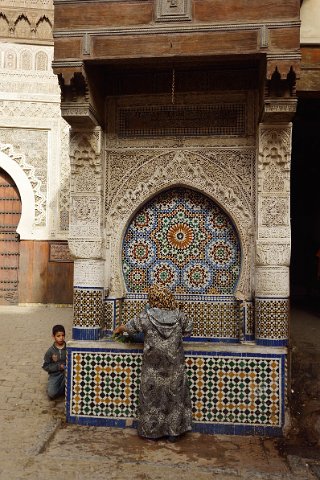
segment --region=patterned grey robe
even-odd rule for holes
[[[178,310],[171,310],[152,308],[141,313],[139,317],[130,321],[126,325],[126,329],[130,335],[144,332],[144,347],[138,415],[139,414],[138,434],[144,437],[153,438],[159,438],[163,436],[176,436],[191,430],[192,418],[191,402],[185,366],[182,336],[192,332],[192,322],[186,319],[185,315]]]

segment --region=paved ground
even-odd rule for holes
[[[134,430],[77,426],[64,424],[63,402],[54,402],[47,399],[45,390],[47,375],[41,368],[43,354],[51,343],[50,331],[53,324],[63,323],[70,338],[73,311],[69,308],[31,306],[27,307],[0,307],[1,344],[0,349],[0,480],[66,480],[134,479],[141,480],[210,480],[252,479],[273,480],[309,480],[317,478],[317,465],[296,454],[282,457],[277,450],[277,440],[253,437],[189,434],[175,445],[164,441],[156,442],[141,440]],[[320,321],[316,316],[314,322]]]

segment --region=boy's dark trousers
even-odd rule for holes
[[[65,373],[66,372],[62,371],[60,372],[55,372],[48,375],[48,389],[47,387],[48,396],[52,399],[54,399],[65,394]]]

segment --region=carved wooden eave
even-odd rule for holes
[[[269,99],[265,99],[264,104],[261,121],[268,123],[283,123],[291,122],[295,114],[297,105],[297,98],[280,98],[278,99],[273,98]]]
[[[70,66],[65,63],[53,62],[53,72],[58,75],[59,82],[61,90],[61,113],[63,118],[74,128],[93,128],[101,124],[98,113],[94,107],[88,81],[83,63],[84,62],[71,62]]]

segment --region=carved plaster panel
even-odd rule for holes
[[[0,114],[2,118],[28,118],[32,119],[37,118],[60,118],[60,111],[59,104],[52,104],[31,102],[7,101],[0,101]]]
[[[59,227],[62,232],[67,232],[69,228],[69,220],[70,198],[70,181],[71,171],[69,155],[69,127],[63,119],[61,120],[60,137],[61,141],[60,143],[61,147],[60,156],[60,175],[59,198]]]
[[[75,260],[74,265],[74,286],[89,287],[104,287],[104,268],[105,262],[102,260],[92,260],[86,259],[84,260]]]
[[[256,247],[256,264],[263,266],[263,265],[267,266],[271,265],[275,266],[279,265],[286,266],[290,266],[290,243],[270,243],[262,242],[258,241]]]
[[[48,77],[48,75],[53,75],[52,67],[51,65],[53,58],[53,46],[38,45],[18,44],[9,42],[0,44],[0,68],[4,70],[7,73],[15,73],[22,74],[33,73]]]
[[[289,240],[290,238],[291,232],[290,227],[289,225],[284,227],[282,226],[271,226],[269,227],[259,226],[258,233],[258,239],[284,239]]]
[[[57,111],[56,105],[51,105],[47,102],[60,102],[60,94],[57,88],[57,84],[52,79],[48,80],[48,77],[42,79],[36,78],[32,75],[6,75],[1,74],[0,79],[1,97],[5,100],[9,100],[13,99],[20,100],[20,99],[35,102],[41,100],[43,103],[39,105],[33,104],[32,106],[35,111],[41,111],[43,108],[43,104],[49,108],[43,111],[44,115],[52,117],[51,110]],[[21,113],[25,110],[23,104],[21,104],[20,109]]]
[[[49,10],[44,11],[34,8],[30,8],[30,3],[27,7],[25,6],[20,9],[1,6],[2,20],[0,24],[0,37],[30,40],[47,40],[49,44],[52,39],[53,13],[53,8]]]
[[[196,148],[198,149],[185,149],[181,150],[183,159],[192,160],[193,165],[198,165],[207,172],[221,181],[225,181],[225,173],[229,179],[233,178],[233,187],[239,196],[245,198],[250,205],[254,198],[254,161],[255,157],[253,149],[248,148],[242,149]],[[118,191],[125,186],[130,188],[131,184],[136,182],[135,176],[144,172],[145,177],[140,177],[140,181],[143,183],[148,180],[151,172],[159,165],[169,165],[173,158],[177,159],[176,152],[180,153],[180,150],[172,149],[132,149],[124,150],[120,149],[118,150],[107,150],[106,202],[106,211],[110,210],[110,205]],[[189,174],[189,179],[193,176]]]
[[[102,238],[94,240],[76,239],[68,239],[68,243],[71,254],[76,258],[92,259],[96,259],[103,258],[104,254],[104,243]]]
[[[277,192],[281,193],[289,191],[290,185],[290,181],[289,172],[284,172],[278,164],[273,164],[269,166],[268,171],[262,178],[260,183],[261,187],[261,191],[270,193]]]
[[[70,237],[87,237],[91,238],[100,235],[101,209],[100,206],[100,196],[71,196],[70,221],[70,226],[69,233]]]
[[[130,149],[135,147],[154,148],[197,148],[230,147],[247,147],[256,145],[256,97],[254,92],[248,90],[247,92],[222,94],[197,93],[179,94],[179,101],[175,104],[177,109],[172,111],[171,96],[168,100],[168,95],[145,95],[141,98],[134,96],[115,97],[108,99],[106,106],[108,114],[107,130],[108,138],[108,145],[114,148]],[[204,135],[200,135],[196,121],[193,131],[190,124],[188,124],[188,135],[178,134],[180,124],[178,113],[195,111],[195,119],[201,115],[201,123],[205,129],[206,124],[203,119],[208,115],[208,125],[215,125],[214,116],[209,112],[218,108],[224,104],[238,112],[245,110],[245,115],[240,116],[243,124],[237,134],[231,127],[224,129],[221,135]],[[135,116],[140,128],[139,116],[142,115],[146,124],[148,115],[154,110],[154,116],[150,116],[150,121],[155,122],[160,111],[162,120],[167,136],[155,136],[150,130],[148,136],[141,136],[141,132],[135,136],[121,136],[126,130],[125,125],[121,125],[121,114],[122,110],[135,113],[132,118],[130,115],[130,125],[135,128],[132,122]],[[221,82],[218,89],[222,91],[225,87]],[[149,131],[153,125],[149,124]],[[156,134],[159,128],[157,124]],[[182,105],[186,107],[184,111]]]
[[[287,198],[273,196],[263,197],[260,196],[259,201],[259,225],[267,227],[271,227],[284,226],[289,225],[289,197],[285,197]]]
[[[4,144],[0,143],[0,151],[6,154],[20,166],[27,176],[33,189],[35,200],[35,223],[37,226],[41,226],[45,225],[46,221],[46,188],[43,187],[42,183],[42,179],[38,173],[36,167],[28,162],[26,156],[15,149],[12,145],[8,144]],[[46,158],[45,160],[45,167],[46,165]],[[46,176],[45,178],[45,185],[46,183]]]
[[[278,267],[264,267],[256,266],[256,281],[255,285],[256,289],[256,297],[278,297],[285,298],[289,296],[289,268],[284,266]]]
[[[285,128],[282,126],[272,126],[260,125],[259,134],[259,151],[258,174],[258,192],[290,192],[290,176],[291,140],[291,136],[292,128],[290,123]]]
[[[164,189],[179,185],[194,188],[218,202],[234,221],[241,241],[243,262],[241,274],[236,295],[240,298],[250,298],[250,263],[252,247],[253,221],[253,191],[252,186],[254,154],[250,149],[238,151],[238,163],[243,168],[234,176],[235,167],[229,159],[237,158],[236,149],[229,151],[212,149],[209,154],[207,149],[194,151],[190,150],[176,150],[149,151],[151,150],[114,151],[108,152],[107,161],[106,227],[111,236],[110,244],[111,256],[112,293],[116,296],[124,294],[125,289],[122,276],[121,252],[122,240],[126,226],[134,214],[145,202]],[[245,181],[239,181],[242,174]]]
[[[71,178],[71,188],[73,192],[88,192],[92,193],[101,192],[102,188],[102,171],[101,150],[100,146],[101,140],[101,133],[99,129],[96,129],[93,133],[79,132],[71,132],[70,144]]]
[[[53,8],[53,1],[51,0],[0,0],[0,7],[13,7],[17,8],[24,7],[29,7],[35,8],[52,10]]]

